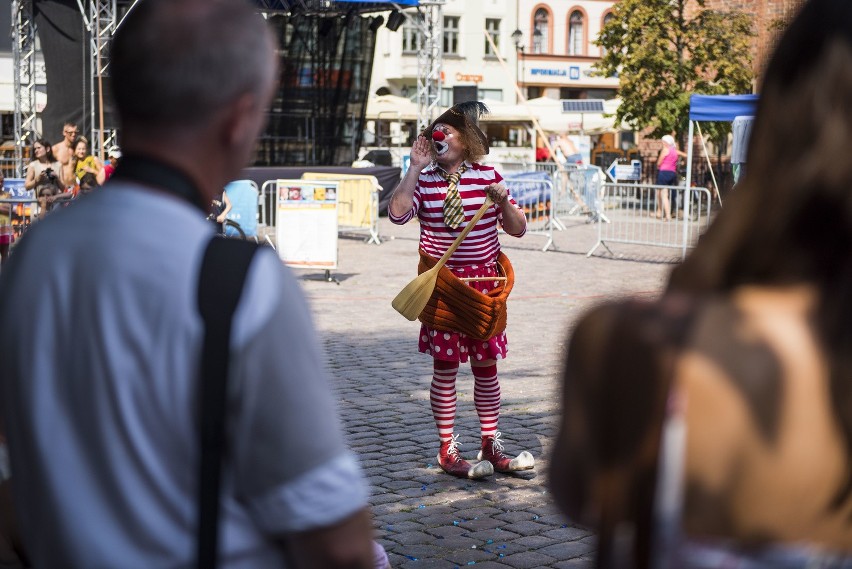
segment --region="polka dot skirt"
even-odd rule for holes
[[[506,358],[508,347],[505,331],[488,340],[479,340],[471,338],[462,333],[430,329],[427,325],[421,325],[418,347],[419,351],[440,360],[465,363],[470,358],[476,361],[492,359],[499,360]],[[461,278],[497,276],[496,264],[491,266],[474,265],[451,269],[455,275]],[[500,285],[500,281],[486,281],[472,281],[467,284],[481,292],[486,293],[493,288]]]

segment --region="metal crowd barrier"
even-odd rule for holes
[[[378,230],[379,210],[379,198],[382,188],[375,176],[367,175],[305,172],[301,178],[305,180],[338,181],[338,232],[368,232],[367,243],[381,244]]]
[[[35,194],[35,190],[26,190],[24,178],[6,178],[3,185],[3,191],[9,196],[0,200],[0,217],[4,218],[8,224],[12,225],[16,234],[20,236],[40,215],[40,206]]]
[[[364,240],[368,243],[381,244],[378,230],[379,210],[379,196],[382,188],[374,176],[360,175],[344,175],[332,173],[313,173],[305,172],[301,179],[308,181],[338,181],[338,233],[365,232],[369,235]],[[276,192],[277,180],[269,180],[263,183],[260,193],[260,227],[275,228],[277,224],[277,196]]]
[[[553,243],[553,229],[556,224],[553,216],[554,184],[550,179],[550,175],[545,172],[529,172],[518,174],[505,178],[504,182],[515,200],[524,212],[527,219],[527,235],[541,235],[547,238],[541,251],[547,251]]]
[[[35,197],[19,197],[15,198],[0,198],[0,223],[12,226],[15,235],[20,236],[39,218],[41,213],[38,201]]]
[[[693,246],[701,233],[705,231],[709,225],[712,213],[712,193],[705,188],[688,188],[682,187],[632,184],[628,183],[614,184],[603,184],[598,207],[606,214],[598,217],[598,240],[586,255],[590,256],[601,245],[612,254],[608,244],[616,243],[680,249],[682,258],[686,256],[687,249]],[[658,192],[669,192],[673,198],[671,208],[672,219],[668,221],[657,217],[656,201],[659,197]]]
[[[570,164],[564,166],[564,172],[560,176],[560,182],[564,185],[563,196],[555,215],[574,215],[578,214],[589,215],[589,222],[601,221],[605,222],[609,221],[603,211],[601,204],[602,189],[606,176],[600,167],[592,165],[580,165]]]

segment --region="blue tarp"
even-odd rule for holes
[[[549,173],[544,171],[531,171],[508,174],[504,181],[511,194],[520,206],[531,206],[538,203],[545,203],[551,199],[550,190],[552,179]]]
[[[689,119],[697,121],[721,121],[730,122],[739,116],[751,116],[755,114],[758,99],[758,95],[691,95],[690,100],[690,110]]]
[[[257,236],[258,191],[256,184],[250,180],[239,180],[228,183],[224,188],[232,207],[226,218],[239,224],[246,236],[253,237]],[[226,236],[237,236],[238,232],[230,227],[225,227]]]

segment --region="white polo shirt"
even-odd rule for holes
[[[198,438],[197,426],[198,380],[203,328],[196,301],[201,256],[214,230],[197,209],[170,195],[115,181],[37,222],[20,242],[0,274],[0,416],[8,433],[14,497],[27,550],[36,567],[188,567],[194,564],[196,542]],[[277,535],[333,524],[367,505],[366,487],[355,458],[345,446],[316,335],[299,285],[272,250],[264,249],[254,259],[234,318],[229,379],[229,454],[223,474],[222,537],[223,567],[236,568],[282,566],[281,554],[270,539]]]

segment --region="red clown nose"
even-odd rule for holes
[[[432,139],[439,142],[444,140],[445,138],[445,134],[441,131],[437,130],[432,132]]]

